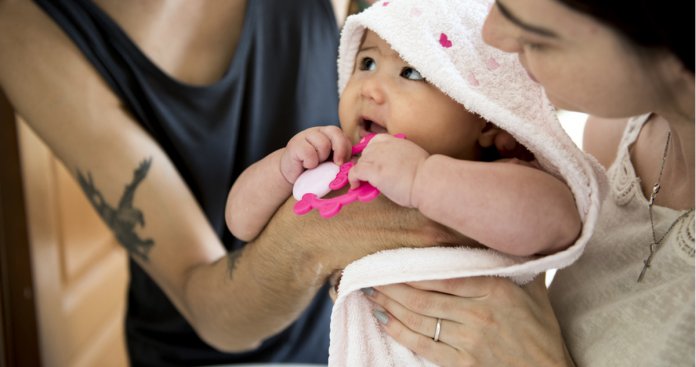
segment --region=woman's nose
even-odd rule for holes
[[[495,5],[493,5],[484,23],[482,30],[482,35],[484,42],[503,51],[513,53],[518,53],[522,51],[522,47],[511,31],[510,26],[505,20],[500,12]]]
[[[381,104],[385,102],[386,98],[386,92],[384,82],[376,73],[372,73],[363,80],[361,87],[361,93],[362,97],[371,100],[377,104]]]

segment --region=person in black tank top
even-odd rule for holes
[[[173,76],[183,57],[170,56],[185,36],[224,35],[235,26],[215,28],[216,12],[195,18],[204,6],[237,6],[243,2],[147,2],[64,0],[2,3],[0,26],[14,32],[0,32],[0,84],[18,112],[72,173],[108,226],[131,255],[126,328],[127,347],[132,366],[206,365],[254,362],[327,363],[330,302],[325,282],[334,271],[369,253],[404,245],[423,246],[456,241],[450,231],[410,211],[401,209],[386,200],[377,199],[368,207],[347,208],[341,217],[329,222],[315,217],[296,217],[288,208],[279,211],[259,236],[247,244],[234,238],[225,228],[224,209],[227,192],[238,175],[248,166],[283,145],[294,133],[315,125],[337,124],[336,66],[338,31],[330,0],[255,0],[246,2],[240,36],[228,65],[217,81],[198,86]],[[167,38],[161,26],[177,36]]]
[[[228,250],[240,248],[243,244],[228,233],[223,222],[224,205],[227,191],[241,170],[283,144],[295,132],[318,123],[336,123],[337,96],[335,64],[338,34],[328,1],[304,1],[301,5],[283,1],[248,1],[242,34],[233,59],[223,78],[210,86],[191,87],[169,77],[150,61],[111,18],[91,1],[41,1],[36,1],[71,38],[149,134],[153,136],[170,157]],[[156,284],[132,259],[130,265],[131,275],[126,322],[127,341],[131,362],[135,365],[153,365],[233,363],[251,361],[326,362],[328,349],[328,319],[330,308],[327,292],[321,291],[300,318],[281,333],[267,340],[253,352],[234,354],[219,353],[201,340]],[[283,35],[284,43],[278,48],[278,35]]]

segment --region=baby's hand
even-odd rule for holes
[[[357,187],[360,181],[367,181],[378,189],[393,202],[406,207],[414,207],[411,203],[411,191],[419,166],[426,160],[429,155],[426,151],[413,142],[386,134],[379,134],[373,138],[364,150],[349,174],[349,179],[352,188]]]
[[[298,177],[304,170],[313,168],[327,159],[333,150],[333,162],[340,165],[350,159],[351,151],[351,145],[350,141],[344,134],[340,128],[335,126],[321,126],[307,129],[300,132],[290,139],[281,158],[280,165],[280,169],[283,176],[289,183],[293,184]]]

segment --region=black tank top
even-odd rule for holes
[[[62,28],[98,71],[137,120],[161,146],[175,165],[228,250],[238,248],[244,244],[230,235],[224,223],[224,208],[229,188],[241,171],[270,152],[283,146],[294,133],[313,125],[337,123],[336,61],[338,42],[338,32],[330,0],[248,0],[242,33],[229,68],[220,80],[208,86],[190,86],[174,80],[152,63],[113,20],[92,2],[85,0],[36,0],[42,9]],[[330,304],[325,288],[321,290],[301,317],[283,332],[267,340],[255,351],[237,354],[221,353],[205,345],[153,281],[135,262],[131,261],[128,306],[126,318],[127,345],[131,363],[136,366],[210,365],[224,363],[260,362],[327,363]]]

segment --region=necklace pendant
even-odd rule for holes
[[[652,196],[656,196],[659,192],[661,187],[659,183],[655,183],[652,190]]]
[[[659,183],[656,183],[653,187],[652,192],[649,199],[649,207],[653,207],[652,206],[656,197],[659,192],[661,187]]]
[[[645,275],[648,269],[651,265],[652,257],[653,259],[654,252],[653,248],[654,244],[651,244],[650,249],[651,250],[649,255],[643,262],[644,264],[642,269],[638,277],[637,282],[641,282]]]
[[[648,263],[644,261],[644,265],[637,279],[637,282],[640,283],[644,277],[645,273],[646,273],[649,266],[649,264]]]
[[[648,210],[652,234],[652,241],[649,247],[650,252],[647,258],[643,261],[644,265],[638,277],[637,282],[641,282],[651,264],[652,259],[666,235],[669,233],[674,226],[684,215],[680,216],[670,227],[664,235],[658,240],[655,235],[655,230],[653,220],[653,213],[652,209],[655,199],[661,188],[660,182],[662,177],[666,159],[668,154],[668,149],[671,137],[671,132],[668,131],[661,164],[657,180],[653,186],[651,194],[648,203]]]

